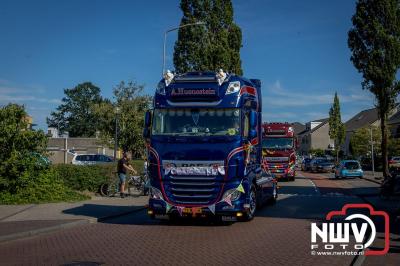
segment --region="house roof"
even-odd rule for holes
[[[321,119],[310,121],[311,122],[325,122],[329,119],[328,118],[324,118],[322,119]]]
[[[349,120],[348,120],[345,124],[346,131],[354,131],[360,128],[370,125],[380,119],[378,117],[378,112],[377,108],[373,108],[371,109],[363,110],[354,116]]]
[[[298,134],[305,130],[306,126],[305,125],[298,122],[294,122],[293,124],[292,122],[292,126],[294,130],[294,134],[296,135],[300,135]]]
[[[330,118],[322,118],[324,119],[320,119],[311,121],[309,122],[320,122],[320,124],[312,129],[313,130],[309,130],[306,128],[302,131],[298,133],[298,135],[302,135],[307,132],[313,133],[314,132],[323,126],[327,123],[328,123],[329,119]]]
[[[329,119],[330,118],[323,118],[325,119],[321,119],[312,121],[313,122],[321,122],[320,124],[312,129],[311,132],[312,133],[316,131],[320,128],[327,123],[328,123]]]
[[[400,111],[396,112],[393,116],[391,116],[388,122],[389,125],[398,124],[400,124]]]

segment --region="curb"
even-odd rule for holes
[[[21,232],[16,233],[8,235],[0,236],[0,243],[4,243],[10,241],[22,239],[57,231],[64,229],[71,228],[79,225],[92,224],[105,221],[111,219],[123,216],[140,211],[146,209],[146,205],[142,207],[134,208],[135,209],[123,212],[97,218],[82,219],[53,226],[37,229]]]
[[[364,180],[378,184],[381,184],[381,181],[368,178],[362,177],[363,180],[364,178]]]
[[[31,204],[33,205],[26,207],[28,208],[23,209],[11,214],[4,217],[0,218],[0,221],[4,220],[11,217],[21,213],[32,208],[36,206],[38,204]]]
[[[3,236],[0,236],[0,243],[2,243],[14,240],[30,237],[37,235],[55,231],[62,229],[70,228],[79,225],[88,224],[92,222],[89,220],[78,220],[73,222],[69,222],[62,224],[54,226],[38,229],[22,232],[12,234]]]

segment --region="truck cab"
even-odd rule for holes
[[[265,123],[263,126],[263,137],[262,144],[264,164],[266,168],[270,171],[272,175],[278,179],[283,178],[293,181],[295,180],[296,172],[295,165],[296,167],[296,151],[297,141],[294,135],[293,127],[288,123]]]
[[[261,85],[259,80],[251,80],[232,74],[220,72],[193,72],[177,75],[168,72],[160,82],[154,96],[153,109],[146,113],[144,135],[147,145],[149,167],[148,170],[151,184],[148,214],[153,218],[167,219],[172,216],[189,217],[220,217],[224,220],[231,221],[242,219],[251,220],[254,216],[256,206],[268,199],[277,197],[276,181],[261,166],[261,106]]]

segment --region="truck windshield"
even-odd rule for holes
[[[264,138],[262,142],[263,144],[263,148],[270,149],[291,149],[293,146],[293,139],[291,138]]]
[[[155,135],[191,136],[202,136],[217,135],[221,136],[225,135],[230,136],[240,135],[240,110],[232,108],[220,109],[192,109],[186,108],[184,109],[155,109],[152,124],[152,134]]]

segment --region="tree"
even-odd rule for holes
[[[400,153],[400,139],[396,138],[389,138],[388,143],[388,156],[398,156]]]
[[[51,113],[51,117],[46,119],[49,126],[58,128],[61,132],[69,132],[69,136],[74,137],[91,137],[95,136],[97,129],[97,118],[93,111],[92,105],[101,103],[104,101],[100,95],[100,90],[101,89],[89,82],[79,84],[71,89],[65,89],[64,92],[65,96],[62,100],[62,104],[57,107],[56,111]]]
[[[325,156],[325,151],[322,149],[318,148],[316,149],[311,149],[309,150],[309,154],[311,154],[313,156],[317,157],[321,157]]]
[[[357,157],[369,155],[371,151],[371,127],[365,127],[363,128],[357,129],[351,137],[350,142],[351,153]],[[400,139],[391,136],[388,140],[388,156],[398,156],[400,153]],[[377,156],[381,154],[381,147],[375,145],[382,142],[382,135],[378,127],[372,126],[372,140],[374,144],[374,152]]]
[[[205,26],[195,26],[180,28],[178,32],[178,39],[175,44],[174,51],[174,65],[177,72],[182,73],[190,71],[216,71],[221,68],[227,71],[242,75],[241,61],[240,56],[240,49],[242,46],[242,36],[241,29],[233,21],[233,7],[230,0],[181,0],[180,7],[183,12],[183,16],[180,25],[199,22],[204,22]]]
[[[396,79],[396,74],[400,66],[400,2],[397,0],[358,0],[355,13],[352,18],[353,25],[348,34],[348,45],[352,52],[351,61],[363,77],[362,87],[369,90],[375,95],[378,112],[381,123],[380,126],[382,137],[381,147],[382,153],[383,174],[385,178],[390,177],[388,166],[388,144],[387,123],[389,110],[393,107],[400,88],[400,84]]]
[[[356,130],[352,135],[350,139],[350,143],[351,151],[352,155],[356,157],[357,158],[362,156],[366,156],[371,153],[371,128],[369,127],[364,127]],[[374,153],[377,155],[381,153],[381,149],[379,146],[375,146],[376,143],[381,143],[382,139],[382,135],[379,128],[374,126],[372,128],[372,140],[374,144]]]
[[[10,104],[0,109],[0,192],[6,191],[14,193],[28,184],[36,173],[43,167],[37,154],[45,154],[47,143],[47,139],[43,131],[38,131],[28,130],[26,117],[27,117],[24,107],[14,104]]]
[[[333,104],[330,109],[329,114],[329,134],[330,138],[334,140],[334,146],[336,154],[336,161],[338,164],[339,158],[340,145],[344,142],[345,134],[345,129],[344,125],[341,120],[340,105],[338,96],[336,92],[335,93],[334,100]]]
[[[152,99],[151,97],[142,94],[144,86],[133,82],[126,83],[123,81],[113,89],[113,91],[115,102],[105,101],[94,106],[94,111],[97,117],[102,140],[112,146],[115,142],[114,136],[115,132],[115,128],[116,116],[118,116],[118,141],[119,147],[126,151],[130,151],[135,158],[140,157],[144,151],[144,141],[142,135],[144,120],[144,114],[149,109]],[[119,111],[116,113],[117,107]]]

